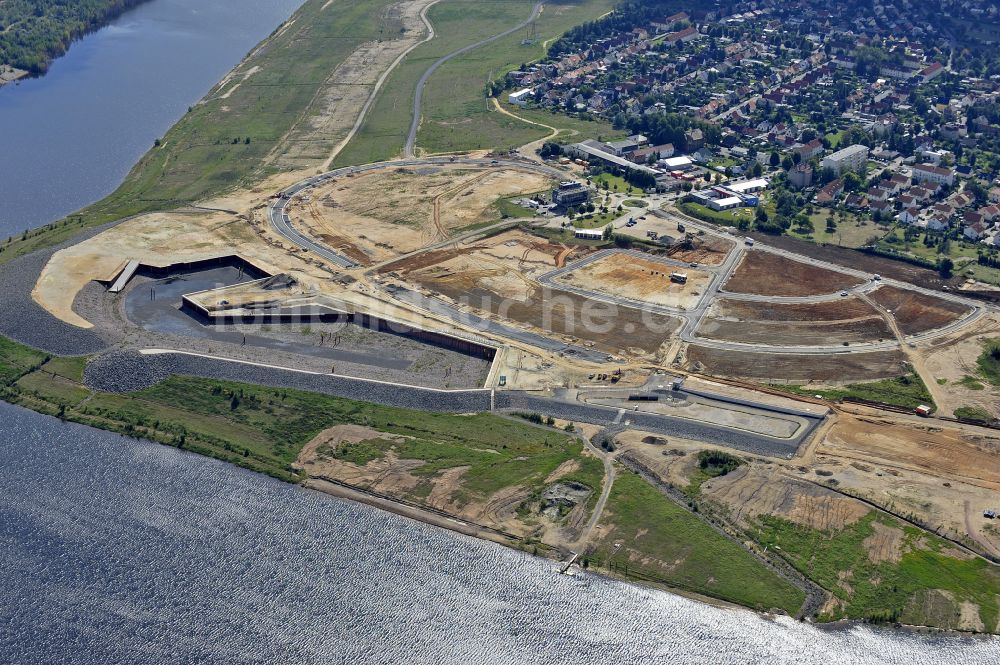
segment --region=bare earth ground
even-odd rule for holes
[[[815,460],[812,466],[832,471],[840,486],[898,513],[917,515],[923,522],[961,539],[966,536],[995,556],[1000,556],[1000,532],[983,528],[989,523],[982,516],[984,510],[1000,508],[1000,465],[996,461],[1000,452],[1000,432],[961,425],[943,427],[906,416],[890,416],[859,406],[850,413],[841,413],[834,424],[814,448]]]
[[[777,296],[803,296],[829,294],[861,284],[863,281],[853,276],[814,266],[774,254],[757,250],[750,250],[745,253],[743,260],[724,286],[724,290],[736,293],[748,293]]]
[[[501,219],[494,203],[500,198],[545,190],[551,181],[534,173],[512,169],[493,170],[423,167],[414,169],[394,168],[342,178],[311,190],[310,194],[295,199],[290,206],[292,220],[328,243],[350,248],[351,258],[364,264],[391,259],[447,238],[459,229]]]
[[[695,307],[710,281],[710,274],[691,269],[680,270],[656,261],[622,253],[615,253],[606,256],[579,269],[561,275],[556,280],[573,286],[659,305],[689,309]],[[676,270],[687,274],[687,283],[681,284],[672,282],[669,275]]]
[[[426,28],[419,14],[435,0],[412,0],[407,2],[399,2],[388,7],[382,18],[386,34],[393,38],[363,43],[331,73],[301,118],[274,148],[268,158],[268,164],[274,168],[285,171],[328,167],[335,151],[354,125],[359,111],[372,93],[381,74],[402,55],[426,37]]]
[[[533,515],[519,514],[518,509],[531,495],[527,487],[512,486],[501,489],[483,501],[468,501],[463,499],[463,477],[468,467],[462,466],[445,469],[431,475],[414,473],[426,462],[399,458],[392,449],[382,458],[360,465],[337,458],[336,451],[341,446],[376,439],[402,442],[402,437],[383,433],[367,427],[352,425],[338,425],[322,432],[302,449],[295,464],[313,478],[330,477],[362,489],[425,505],[462,519],[522,537],[534,536],[551,545],[562,545],[574,538],[586,516],[586,502],[580,503],[561,520],[556,521],[539,514]],[[546,484],[553,484],[579,468],[579,461],[569,459],[544,479]]]
[[[774,382],[840,384],[870,381],[906,374],[905,357],[900,351],[884,351],[850,354],[825,355],[753,353],[710,348],[693,344],[686,347],[686,357],[685,368],[691,371],[726,377],[774,381]]]
[[[645,313],[635,308],[619,307],[594,301],[570,293],[541,287],[535,278],[575,257],[586,254],[589,249],[566,246],[514,229],[486,238],[439,250],[434,250],[386,264],[379,270],[394,274],[433,293],[447,297],[462,306],[490,313],[508,321],[613,353],[625,353],[646,357],[654,355],[681,323],[677,318]]]
[[[81,327],[91,327],[89,323],[73,312],[72,305],[77,293],[92,279],[111,279],[130,259],[137,259],[149,265],[161,266],[180,261],[189,261],[238,254],[265,269],[273,266],[275,259],[280,260],[280,253],[273,252],[255,234],[247,222],[227,213],[192,211],[147,214],[123,223],[92,238],[56,253],[43,270],[33,292],[36,301],[60,319]]]
[[[693,248],[686,248],[682,243],[668,251],[667,255],[677,260],[687,262],[694,262],[711,266],[721,265],[735,244],[715,236],[697,236],[692,239]]]
[[[593,346],[608,352],[648,357],[654,355],[680,325],[679,319],[598,302],[570,293],[541,287],[534,281],[495,263],[488,268],[466,263],[474,258],[463,256],[457,258],[458,264],[433,266],[409,274],[408,280],[465,306],[554,335],[558,338]]]
[[[942,327],[955,321],[970,311],[962,305],[914,291],[906,290],[891,286],[882,286],[867,296],[892,313],[901,332],[908,336]]]
[[[715,301],[697,333],[700,336],[715,339],[766,345],[779,341],[783,345],[835,345],[847,342],[878,341],[893,338],[892,333],[882,316],[868,304],[856,298],[844,298],[836,301],[804,304],[779,304],[721,299]]]
[[[1000,388],[978,377],[976,360],[983,351],[983,341],[1000,337],[1000,317],[994,314],[975,322],[972,326],[933,341],[927,345],[920,345],[915,351],[924,357],[924,363],[932,381],[943,380],[945,384],[936,400],[940,411],[950,416],[956,408],[963,406],[979,406],[1000,419]],[[981,389],[973,389],[968,385],[977,386]],[[970,383],[966,377],[970,377],[974,380]]]

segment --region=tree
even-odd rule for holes
[[[938,271],[941,276],[946,279],[952,277],[954,266],[954,262],[949,257],[943,257],[938,264]]]
[[[613,233],[613,224],[609,224],[603,229],[602,236],[604,240],[611,240]]]
[[[852,192],[858,191],[860,189],[862,181],[861,177],[857,174],[853,172],[846,172],[842,178],[845,191]]]
[[[776,168],[781,162],[781,157],[777,151],[772,151],[770,156],[769,163],[772,168]]]
[[[811,220],[805,214],[800,214],[795,217],[795,223],[797,231],[801,234],[806,235],[814,232],[814,226]]]
[[[759,162],[755,162],[751,169],[751,173],[753,177],[760,177],[763,172],[763,168]]]

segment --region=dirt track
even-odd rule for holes
[[[676,269],[662,263],[630,254],[614,253],[601,258],[577,270],[573,270],[558,277],[557,281],[577,287],[664,306],[690,308],[696,306],[700,296],[708,286],[710,278],[709,274],[701,271]],[[683,284],[671,282],[670,275],[675,270],[687,274],[687,282]]]
[[[868,295],[871,299],[891,312],[900,330],[904,335],[909,336],[944,326],[955,321],[970,310],[962,305],[914,291],[905,290],[890,286],[883,286]]]
[[[743,377],[760,380],[787,381],[794,383],[851,383],[900,376],[906,372],[904,365],[905,357],[900,351],[886,351],[851,354],[825,355],[812,355],[753,353],[725,350],[689,345],[686,352],[687,361],[686,368],[693,371],[699,369],[706,374],[737,378]]]
[[[702,337],[727,341],[772,344],[779,340],[782,345],[831,345],[892,339],[893,335],[882,316],[871,306],[856,298],[844,298],[839,300],[805,304],[778,304],[720,299],[716,301],[697,332]]]
[[[863,281],[855,277],[823,268],[813,266],[778,255],[755,250],[746,252],[741,263],[724,286],[724,290],[736,293],[746,293],[775,296],[804,296],[828,294],[859,285]]]

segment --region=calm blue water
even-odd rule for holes
[[[1000,641],[968,638],[934,638],[868,629],[821,630],[786,619],[770,621],[749,611],[719,609],[675,596],[589,576],[573,578],[559,575],[551,562],[285,484],[197,455],[77,426],[0,404],[0,607],[0,663],[548,663],[877,664],[1000,663]]]
[[[112,24],[73,44],[66,56],[55,61],[47,76],[0,88],[0,238],[53,221],[111,193],[147,149],[246,54],[299,6],[302,0],[156,0],[128,12]]]

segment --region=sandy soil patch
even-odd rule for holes
[[[868,460],[901,468],[913,469],[939,477],[948,476],[961,478],[991,487],[1000,488],[1000,465],[997,461],[1000,450],[1000,433],[961,427],[939,427],[916,421],[842,414],[819,446],[818,451],[858,460]]]
[[[901,558],[903,553],[902,548],[905,535],[901,529],[887,526],[875,520],[871,525],[874,532],[864,540],[862,544],[868,554],[868,559],[874,563],[885,562],[898,562]]]
[[[78,291],[93,279],[109,279],[129,260],[136,259],[146,265],[165,266],[174,263],[238,254],[264,269],[278,271],[273,262],[277,253],[258,238],[246,221],[228,213],[199,211],[177,211],[147,214],[125,222],[90,239],[57,252],[43,270],[33,292],[33,297],[37,303],[62,320],[80,327],[89,328],[91,324],[71,310]]]
[[[731,516],[738,524],[747,527],[760,515],[772,515],[819,530],[839,530],[854,523],[869,513],[872,509],[862,503],[813,484],[786,476],[779,467],[744,466],[731,473],[702,484],[702,492],[706,497],[727,507]]]
[[[579,288],[664,306],[688,309],[695,307],[710,282],[710,274],[692,269],[679,269],[657,261],[621,251],[605,256],[578,269],[562,275],[555,280]],[[670,276],[675,271],[687,274],[687,282],[682,284],[671,281]]]
[[[550,180],[537,174],[510,168],[496,169],[420,167],[387,169],[340,179],[314,189],[292,201],[290,208],[291,217],[318,238],[332,237],[337,242],[348,242],[369,262],[385,261],[447,238],[460,229],[502,219],[494,204],[501,198],[544,190],[550,185]]]
[[[942,327],[956,321],[969,312],[969,307],[921,293],[891,286],[882,286],[867,296],[872,300],[891,312],[896,321],[897,326],[904,335],[909,336]]]
[[[834,293],[861,284],[863,280],[850,275],[811,265],[767,252],[756,250],[751,250],[746,252],[742,261],[724,286],[725,290],[735,293],[747,293],[777,296],[804,296]]]
[[[692,371],[725,377],[754,379],[801,384],[815,383],[840,384],[874,380],[899,376],[906,373],[905,357],[900,351],[884,351],[833,355],[783,354],[734,351],[690,345],[686,347],[685,368]]]
[[[872,307],[858,298],[844,298],[836,301],[802,304],[781,304],[723,299],[716,300],[696,333],[700,336],[712,339],[767,345],[811,346],[873,341],[892,339],[893,335],[883,317]]]
[[[971,326],[949,336],[937,339],[928,345],[922,345],[914,351],[924,357],[925,368],[931,375],[930,380],[943,380],[945,385],[936,398],[940,412],[950,416],[959,406],[979,406],[1000,419],[1000,388],[978,377],[976,361],[983,350],[983,341],[1000,337],[1000,317],[994,314],[981,319]],[[982,388],[976,391],[969,386],[977,384]],[[968,381],[965,377],[972,377],[974,383]]]

